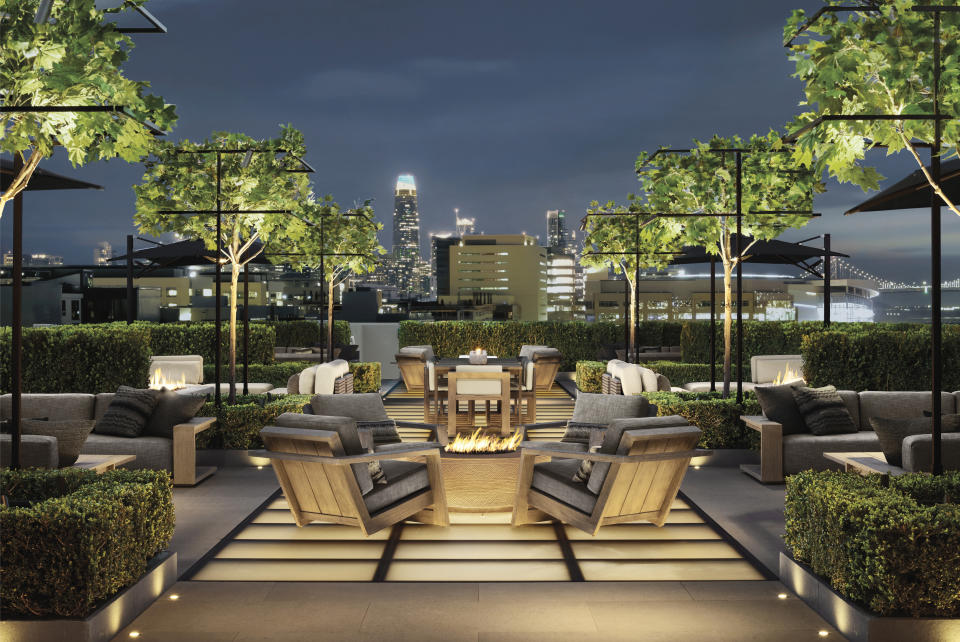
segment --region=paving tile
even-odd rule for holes
[[[573,602],[650,601],[668,601],[691,600],[690,595],[681,582],[601,582],[579,583],[479,583],[479,597],[481,604],[487,602],[513,602],[532,603],[543,602],[550,603]]]
[[[752,600],[777,599],[777,595],[781,593],[787,593],[790,599],[799,599],[779,581],[772,580],[770,581],[698,581],[684,582],[683,585],[694,600]]]
[[[430,628],[438,634],[474,632],[481,630],[492,632],[542,631],[565,632],[596,632],[596,628],[592,616],[585,603],[553,605],[529,604],[507,604],[487,607],[476,602],[436,602],[438,603],[397,605],[389,602],[372,602],[360,632],[381,632],[386,635],[393,631],[405,631],[423,628],[425,622],[431,622]]]
[[[238,635],[238,631],[227,631],[223,632],[209,631],[199,632],[182,629],[173,629],[163,630],[155,629],[145,630],[134,626],[130,626],[122,630],[118,635],[113,638],[113,642],[130,642],[129,631],[138,631],[142,634],[138,639],[151,642],[234,642]]]
[[[478,598],[478,585],[474,583],[405,583],[401,584],[381,583],[326,583],[304,582],[276,582],[264,599],[265,602],[295,602],[334,603],[362,601],[388,601],[392,603],[448,601],[459,602],[476,602]]]

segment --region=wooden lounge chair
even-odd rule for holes
[[[601,525],[646,520],[658,526],[663,526],[692,457],[710,453],[695,449],[701,433],[697,427],[689,425],[682,416],[614,419],[605,431],[599,452],[577,452],[564,443],[526,442],[521,443],[521,464],[512,522],[516,526],[543,520],[552,517],[595,536]],[[586,482],[573,480],[582,460],[593,461],[593,467]],[[536,463],[537,456],[551,456],[550,462]]]
[[[443,526],[449,525],[445,492],[440,467],[440,446],[437,442],[393,444],[388,450],[368,452],[361,445],[355,420],[349,418],[285,413],[275,423],[287,424],[266,426],[260,433],[267,449],[252,454],[270,459],[297,525],[302,526],[314,521],[323,521],[359,527],[366,536],[408,518],[425,523]],[[370,462],[380,462],[387,483],[377,484],[371,479],[369,466]]]

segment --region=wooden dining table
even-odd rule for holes
[[[485,365],[497,365],[501,366],[503,370],[510,373],[511,381],[515,380],[518,386],[522,383],[522,372],[523,366],[519,358],[497,358],[489,357]],[[436,378],[446,377],[449,372],[455,370],[458,365],[472,365],[467,358],[442,358],[435,361]],[[528,403],[528,415],[530,423],[535,423],[536,419],[536,402]]]

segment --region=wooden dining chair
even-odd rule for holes
[[[492,401],[500,403],[501,435],[506,436],[510,434],[511,395],[510,380],[510,373],[503,370],[502,366],[494,365],[460,365],[448,374],[448,434],[450,438],[456,437],[458,401],[468,401],[469,430],[472,431],[475,415],[475,403],[479,401],[488,402]],[[487,407],[487,417],[489,426],[489,407]]]

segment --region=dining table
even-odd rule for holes
[[[497,365],[501,366],[503,370],[510,373],[512,382],[516,382],[518,388],[522,381],[522,376],[523,364],[519,358],[506,358],[488,357],[484,365]],[[439,358],[435,363],[436,376],[438,378],[446,377],[449,372],[456,369],[460,365],[475,365],[470,363],[468,358]],[[530,423],[536,423],[536,402],[529,403],[527,413]]]

